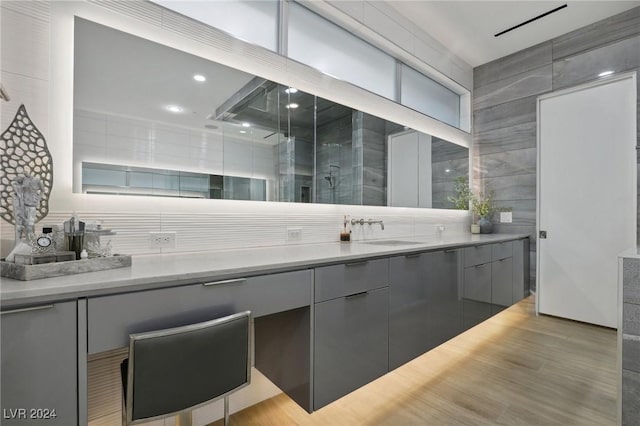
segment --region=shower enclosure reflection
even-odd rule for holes
[[[412,130],[398,124],[308,93],[76,17],[74,92],[74,191],[78,192],[340,204],[391,205],[389,182],[390,141]],[[468,149],[434,138],[433,149],[439,144],[451,147],[428,156],[439,164],[423,163],[420,175],[412,176],[413,182],[393,181],[403,187],[433,185],[431,203],[420,203],[421,207],[454,208],[447,200],[447,186],[460,176],[468,177]],[[440,177],[443,169],[455,172]],[[408,150],[408,158],[419,158]]]

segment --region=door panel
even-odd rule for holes
[[[538,113],[538,216],[539,230],[546,231],[548,237],[538,241],[538,311],[543,313],[615,328],[617,321],[617,254],[636,244],[636,84],[635,77],[609,79],[600,83],[539,98]]]

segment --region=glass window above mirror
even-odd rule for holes
[[[456,178],[468,178],[469,157],[468,149],[315,95],[253,75],[91,22],[76,17],[74,93],[74,192],[340,204],[405,205],[393,198],[401,189],[419,188],[430,196],[416,201],[415,207],[452,208],[454,204],[447,201]],[[401,176],[396,171],[405,172],[410,169],[393,161],[403,156],[417,163],[414,172]],[[399,142],[408,135],[423,142],[407,145]]]
[[[396,100],[396,62],[394,58],[361,39],[302,6],[292,2],[289,8],[288,47],[288,56],[336,78],[350,82],[363,88],[392,100]]]
[[[278,17],[279,9],[278,0],[225,0],[203,1],[151,0],[153,2],[193,19],[219,29],[241,40],[264,47],[274,52],[278,52]]]

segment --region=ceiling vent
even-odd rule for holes
[[[563,5],[555,8],[549,11],[523,22],[505,30],[498,33],[493,36],[498,37],[509,32],[531,23],[558,11],[567,7],[567,3]]]

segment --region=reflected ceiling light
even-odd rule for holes
[[[293,94],[298,92],[298,89],[297,89],[293,87],[288,87],[290,88],[285,89],[285,92],[288,94]]]
[[[251,124],[247,122],[243,122],[242,124],[242,128],[243,127],[247,128],[251,126]]]
[[[447,169],[446,168],[445,173],[450,173],[451,171],[451,169]]]
[[[244,134],[248,133],[247,132],[246,130],[240,130],[239,133]]]
[[[300,106],[296,103],[290,103],[285,106],[288,109],[294,109],[299,107]]]
[[[610,75],[614,73],[614,71],[608,70],[603,72],[602,71],[599,75],[598,73],[598,77],[604,77]]]
[[[206,77],[203,75],[199,74],[195,74],[193,77],[194,80],[198,82],[204,82],[206,81]]]
[[[164,108],[169,111],[173,113],[179,113],[183,112],[184,109],[181,107],[177,105],[168,105]]]

